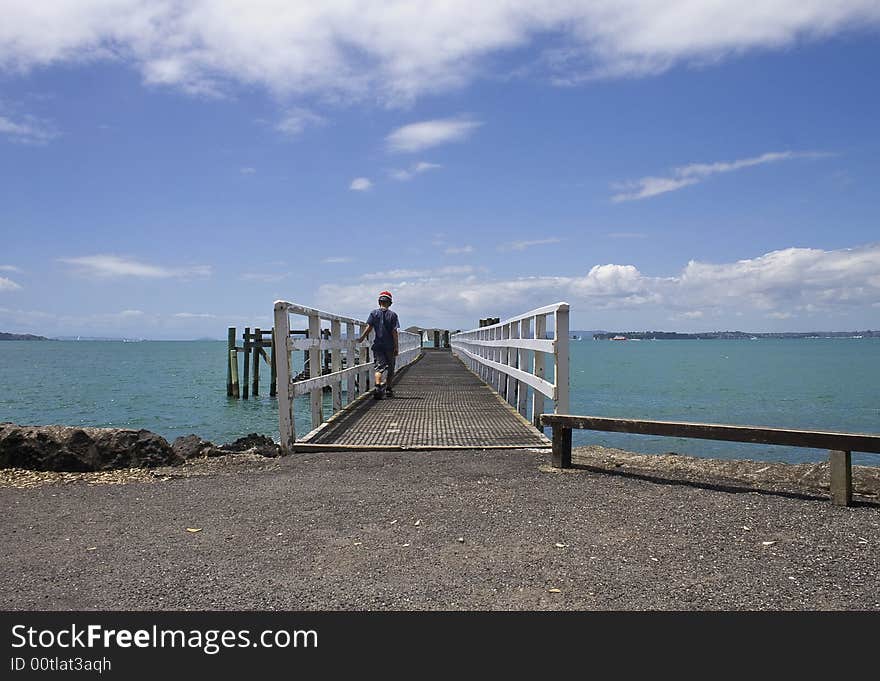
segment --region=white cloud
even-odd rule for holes
[[[350,185],[350,190],[359,191],[365,191],[369,190],[372,186],[372,182],[368,178],[364,177],[360,177],[353,179]]]
[[[9,291],[21,289],[21,286],[12,280],[8,278],[4,277],[0,277],[0,292],[5,291]]]
[[[468,137],[475,128],[483,124],[476,121],[460,118],[448,118],[424,121],[407,125],[392,131],[386,138],[387,149],[392,152],[416,152],[443,144],[462,141]]]
[[[12,265],[0,265],[0,271],[11,272],[15,272],[17,273],[22,271],[16,266]]]
[[[147,83],[175,87],[194,94],[217,95],[234,83],[265,88],[278,95],[318,95],[329,100],[350,99],[407,102],[420,95],[460,87],[491,71],[492,57],[500,54],[544,71],[559,83],[576,83],[599,77],[620,77],[657,73],[681,63],[709,64],[753,50],[781,49],[800,42],[822,39],[850,30],[870,29],[880,23],[880,5],[874,0],[837,0],[831,3],[790,0],[756,3],[679,0],[597,0],[589,3],[566,0],[457,0],[423,3],[333,0],[311,3],[292,3],[275,0],[217,0],[209,3],[180,0],[56,0],[50,5],[29,0],[5,0],[0,28],[0,67],[18,71],[57,63],[108,60],[134,63]],[[542,61],[518,51],[533,46],[546,50]]]
[[[801,158],[821,158],[830,154],[817,152],[786,152],[769,152],[756,157],[737,160],[732,162],[696,163],[673,169],[672,177],[647,177],[614,186],[622,192],[612,196],[612,201],[619,202],[644,199],[699,183],[712,175],[730,172],[744,168],[776,162]]]
[[[474,252],[474,248],[470,245],[466,245],[461,247],[454,247],[452,246],[445,248],[444,253],[449,254],[468,254]]]
[[[0,116],[0,135],[4,135],[11,141],[23,144],[45,145],[60,135],[50,123],[32,116],[25,116],[21,121],[16,121],[4,116]]]
[[[183,319],[212,319],[217,318],[217,315],[212,314],[208,313],[201,313],[179,312],[172,315],[173,317]]]
[[[862,329],[869,312],[880,307],[880,243],[850,249],[832,250],[790,248],[739,261],[715,264],[690,261],[677,275],[665,277],[644,275],[635,265],[605,264],[592,266],[585,275],[499,279],[478,276],[476,271],[405,270],[376,273],[395,289],[395,309],[409,321],[432,326],[444,324],[470,328],[470,321],[489,315],[504,317],[562,300],[572,303],[572,310],[594,328],[624,311],[636,312],[640,317],[664,315],[693,322],[723,319],[750,320],[753,324],[765,319],[796,321],[832,320],[850,313]],[[369,279],[351,284],[327,284],[319,289],[319,305],[354,312],[375,295]],[[835,325],[828,321],[828,331]]]
[[[321,262],[327,264],[339,264],[352,262],[353,258],[349,256],[331,256],[322,259]]]
[[[407,169],[395,169],[390,172],[391,177],[400,181],[406,181],[411,179],[415,176],[432,170],[441,168],[442,166],[438,164],[425,162],[420,162],[415,164],[414,164]]]
[[[313,112],[306,109],[296,107],[287,110],[281,120],[276,126],[276,129],[288,137],[298,137],[307,127],[325,124],[325,120],[322,116],[318,115]]]
[[[61,262],[75,266],[77,272],[83,275],[101,278],[132,277],[139,278],[182,278],[205,277],[210,276],[212,269],[209,265],[198,265],[183,267],[169,267],[140,262],[131,258],[113,255],[99,254],[97,255],[57,259]]]
[[[498,247],[498,250],[503,251],[524,251],[534,246],[558,243],[562,241],[560,238],[554,237],[531,240],[525,240],[509,242],[502,244]]]
[[[361,275],[361,279],[376,280],[398,280],[422,278],[430,275],[430,270],[400,269],[393,270],[367,273]]]

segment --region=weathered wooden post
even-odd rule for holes
[[[572,429],[559,425],[552,425],[552,466],[556,468],[571,468],[572,444]]]
[[[249,339],[250,333],[250,327],[245,327],[243,338],[243,366],[242,399],[248,399],[249,395],[249,371],[250,349],[250,343]]]
[[[254,337],[253,368],[252,393],[255,397],[259,395],[259,370],[262,346],[262,334],[260,328],[255,328],[254,333]]]
[[[274,332],[276,343],[277,388],[279,412],[280,445],[283,454],[290,454],[293,450],[295,438],[293,410],[293,401],[291,391],[289,311],[287,305],[282,301],[276,301],[274,308]]]
[[[226,363],[227,367],[227,396],[233,396],[233,386],[230,353],[235,350],[236,332],[235,327],[228,327],[228,338],[227,359]]]
[[[237,350],[234,346],[229,352],[229,356],[228,363],[231,375],[232,397],[238,399],[240,396],[240,390],[238,368]]]
[[[852,505],[852,482],[851,451],[843,451],[829,450],[830,466],[830,484],[831,500],[833,505],[844,506],[848,506]]]
[[[434,348],[438,348],[440,347],[439,342],[439,330],[435,329],[433,332],[433,340]]]

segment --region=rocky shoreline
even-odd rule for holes
[[[193,458],[207,458],[248,451],[267,457],[280,456],[280,448],[270,437],[253,433],[229,443],[217,445],[194,434],[179,437],[170,443],[160,435],[144,429],[77,427],[52,425],[40,426],[19,425],[5,422],[0,424],[0,469],[15,468],[34,471],[71,473],[104,472],[126,469],[150,469],[165,466],[178,466]]]
[[[93,485],[165,481],[195,476],[225,475],[271,469],[273,459],[280,457],[280,448],[269,437],[253,433],[232,442],[218,445],[193,434],[177,438],[170,444],[160,436],[145,430],[82,428],[55,426],[20,426],[4,422],[0,426],[0,486],[22,488],[81,482]],[[668,483],[688,484],[726,490],[748,490],[797,495],[828,497],[830,479],[828,462],[802,464],[705,458],[672,453],[647,455],[599,446],[574,447],[572,471],[586,470]],[[853,492],[856,500],[880,502],[880,466],[855,466],[853,470]]]

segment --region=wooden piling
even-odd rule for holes
[[[233,396],[233,387],[231,366],[231,362],[229,358],[229,353],[235,349],[235,341],[236,331],[235,327],[228,327],[228,332],[227,365],[227,396]]]
[[[271,341],[270,378],[271,382],[270,389],[270,397],[275,397],[277,394],[277,375],[275,331],[274,326],[271,333]]]
[[[228,366],[230,373],[230,377],[231,391],[230,395],[236,399],[240,397],[240,392],[238,366],[237,350],[233,347],[229,352]]]
[[[252,393],[255,398],[259,395],[259,375],[260,359],[262,348],[262,336],[260,328],[255,328],[253,337],[255,342],[254,346],[253,363]]]
[[[243,374],[242,399],[248,399],[249,395],[249,371],[250,349],[250,343],[249,339],[250,333],[250,327],[245,327],[243,338],[243,350],[244,354],[243,359]]]

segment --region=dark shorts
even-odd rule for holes
[[[392,349],[388,349],[380,348],[373,348],[374,360],[374,371],[378,373],[382,374],[382,384],[389,385],[393,377],[395,369],[396,358]]]

